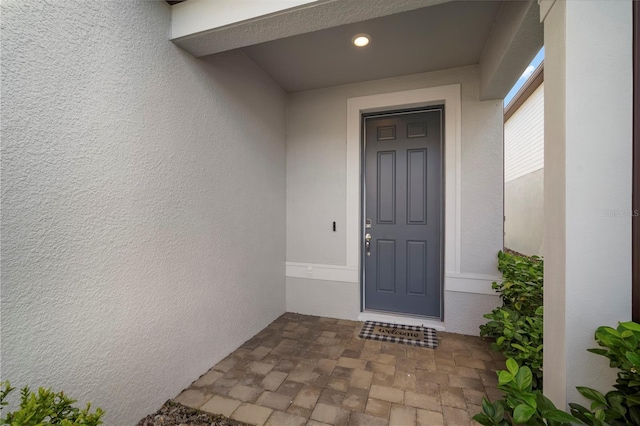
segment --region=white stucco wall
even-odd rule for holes
[[[545,114],[545,348],[544,358],[545,392],[558,406],[565,407],[567,403],[583,401],[574,387],[587,386],[605,392],[614,384],[616,370],[610,368],[606,358],[589,353],[585,350],[595,346],[593,335],[597,327],[603,325],[616,326],[617,322],[631,320],[631,265],[632,105],[632,1],[605,1],[542,2],[541,9],[545,27],[545,77],[546,91]]]
[[[107,410],[106,424],[133,424],[181,390],[285,310],[285,94],[243,53],[229,53],[208,61],[197,60],[169,43],[170,6],[163,1],[95,1],[80,2],[2,2],[2,166],[1,375],[17,386],[50,386]]]
[[[346,211],[346,162],[347,98],[453,84],[461,84],[462,145],[461,160],[461,270],[456,272],[486,276],[496,276],[496,254],[502,247],[503,186],[502,107],[500,101],[479,101],[478,66],[407,76],[289,94],[287,122],[287,261],[311,264],[345,265],[346,259],[345,229]],[[287,309],[302,312],[308,311],[308,303],[290,296],[290,294],[315,294],[329,298],[338,298],[321,279],[309,279],[302,277],[288,277],[287,282]],[[449,330],[477,334],[477,326],[482,320],[486,303],[477,303],[468,310],[459,313],[467,316],[467,320],[454,323],[469,325]],[[445,324],[449,309],[451,317],[458,317],[453,308],[447,309],[449,302],[455,300],[456,295],[445,294]],[[493,295],[469,293],[479,300],[490,299],[494,307],[500,303]],[[341,312],[342,317],[353,318],[358,316],[359,299],[347,306],[357,306],[358,310]],[[345,293],[359,296],[359,283],[341,283],[352,288]],[[309,286],[315,289],[305,293],[300,291],[294,286]],[[325,291],[316,293],[315,287],[325,286]],[[332,221],[337,221],[337,232],[332,231]]]
[[[505,182],[505,232],[504,241],[505,247],[522,254],[542,256],[542,252],[544,232],[544,169],[540,169],[534,172],[529,173],[509,182]]]
[[[353,320],[357,320],[360,307],[360,291],[358,283],[298,278],[294,277],[287,277],[287,311],[314,315]]]

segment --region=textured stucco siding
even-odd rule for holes
[[[84,402],[89,400],[107,410],[106,424],[132,424],[177,393],[285,310],[285,93],[242,53],[230,53],[205,61],[195,59],[169,42],[170,5],[159,1],[22,2],[2,1],[2,165],[1,376],[16,385],[53,386]]]
[[[287,277],[287,311],[305,314],[352,320],[357,320],[360,312],[360,283],[298,278],[294,277]]]
[[[461,224],[461,272],[495,275],[496,254],[503,246],[503,177],[502,110],[500,101],[480,101],[478,66],[460,68],[289,94],[287,137],[287,261],[344,265],[346,261],[345,229],[346,211],[346,160],[347,98],[453,84],[461,84],[462,141],[461,164],[462,189]],[[332,221],[337,221],[337,232],[332,232]]]
[[[514,180],[505,183],[505,247],[527,255],[542,255],[544,228],[544,169],[540,169],[534,172],[529,173]]]
[[[593,333],[601,325],[616,327],[618,321],[630,321],[632,308],[632,226],[633,132],[632,1],[572,1],[566,2],[543,0],[542,6],[545,30],[545,211],[544,375],[544,392],[558,407],[566,408],[568,402],[585,402],[575,386],[585,386],[603,390],[615,383],[616,372],[603,357],[593,355],[586,350],[594,346]]]
[[[360,284],[353,282],[327,281],[323,280],[287,277],[287,312],[293,312],[351,320],[358,320],[360,313]],[[445,319],[444,323],[445,331],[470,335],[478,335],[480,325],[486,323],[486,319],[482,316],[501,304],[498,295],[477,294],[452,291],[446,291],[444,298]]]
[[[445,325],[446,331],[455,333],[478,336],[479,332],[479,326],[487,322],[483,315],[490,312],[496,307],[501,305],[501,301],[497,295],[478,294],[450,291],[445,292],[444,308],[445,310]]]
[[[346,170],[347,98],[455,84],[461,84],[461,161],[458,165],[461,177],[461,273],[496,276],[496,255],[503,247],[503,117],[501,101],[480,101],[478,66],[465,67],[289,94],[287,129],[287,261],[313,264],[346,265],[346,236],[345,232],[347,175]],[[360,309],[360,289],[357,283],[336,282],[332,284],[321,280],[287,277],[287,310],[304,313],[318,314],[317,309],[308,300],[318,305],[332,306],[335,317],[356,319]],[[478,324],[484,322],[482,315],[500,303],[496,296],[486,294],[453,292],[445,290],[445,327],[450,331],[471,334],[478,334]],[[336,233],[332,229],[332,221],[337,221]],[[446,220],[456,220],[451,214]]]

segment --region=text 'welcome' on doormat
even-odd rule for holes
[[[399,324],[395,324],[373,321],[366,321],[359,334],[359,338],[368,339],[379,341],[404,344],[435,349],[438,347],[437,331],[435,329],[419,326],[412,326]]]

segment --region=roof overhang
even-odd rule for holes
[[[535,0],[527,1],[505,1],[495,24],[480,61],[480,92],[482,100],[497,99],[503,99],[539,50],[542,48],[544,40],[543,26],[539,20],[540,8]]]
[[[206,56],[225,51],[296,36],[409,11],[448,3],[455,0],[268,0],[261,1],[248,0],[191,0],[172,5],[172,42],[197,57]],[[480,96],[482,100],[503,99],[543,44],[543,27],[539,19],[540,8],[535,0],[503,1],[500,10],[487,39],[478,62],[480,71]]]
[[[452,0],[271,0],[262,2],[243,0],[189,0],[172,6],[172,20],[171,39],[174,43],[195,56],[199,57],[279,39],[351,23],[358,22],[447,2]]]

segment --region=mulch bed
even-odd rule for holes
[[[509,254],[526,258],[531,260],[537,262],[541,260],[541,258],[527,255],[521,253],[516,251],[505,247],[503,250],[505,253]]]
[[[136,426],[250,426],[245,423],[229,419],[221,415],[214,415],[206,413],[196,409],[190,408],[169,399],[157,412],[149,415],[140,421]]]

